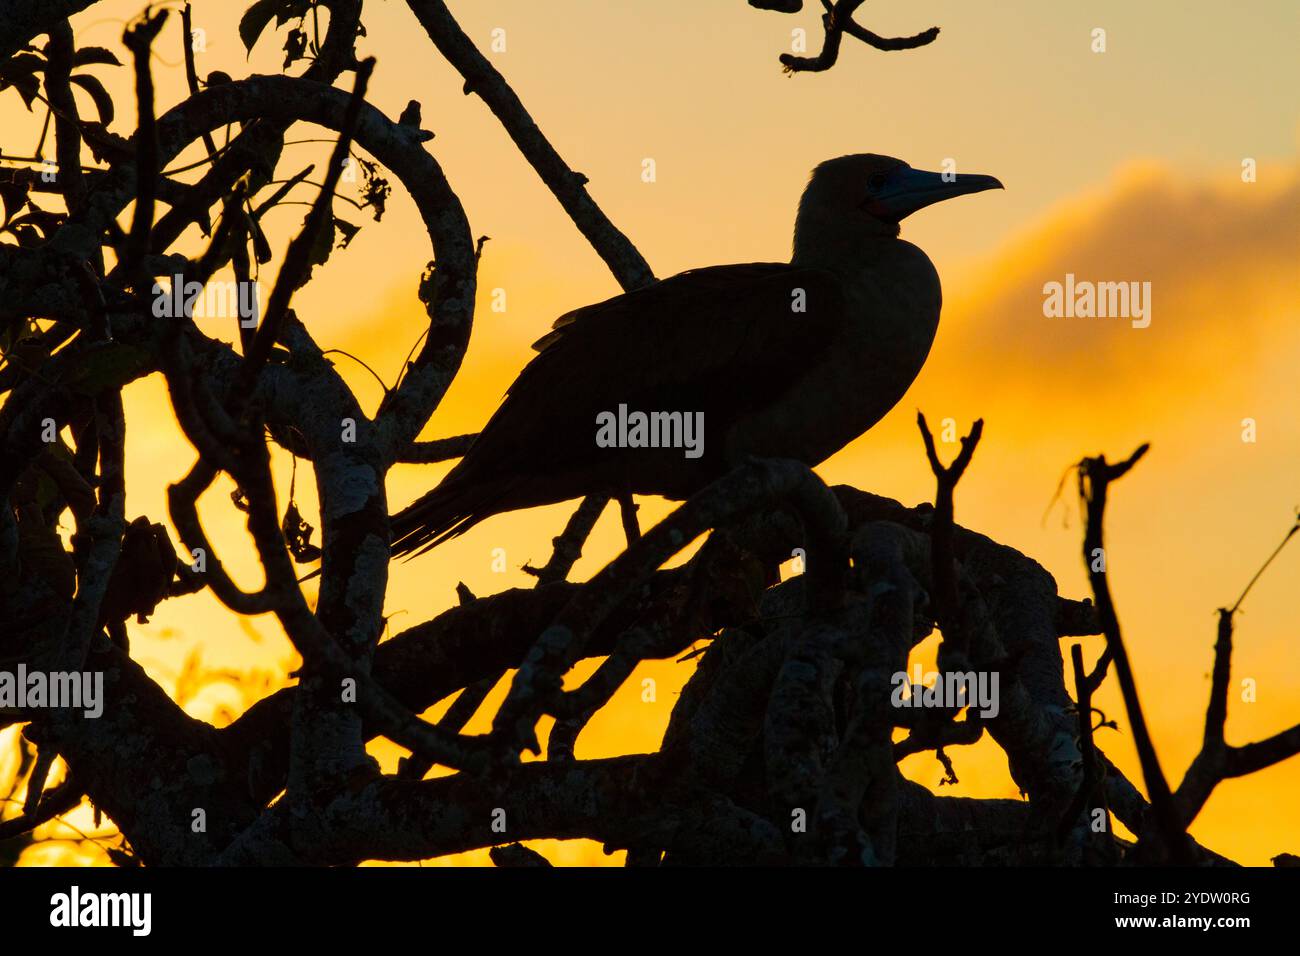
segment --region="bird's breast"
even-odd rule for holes
[[[895,239],[889,256],[857,269],[843,271],[844,317],[837,340],[821,352],[821,359],[805,368],[791,368],[790,384],[781,397],[733,429],[731,455],[736,460],[746,455],[795,458],[811,465],[820,463],[872,427],[898,403],[922,369],[936,335],[941,305],[941,291],[936,270],[920,249]]]

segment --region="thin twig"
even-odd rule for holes
[[[905,37],[883,37],[858,25],[852,17],[865,0],[821,0],[825,11],[822,18],[824,30],[823,47],[816,57],[807,57],[786,53],[778,57],[786,73],[803,72],[821,72],[829,69],[837,62],[843,34],[847,33],[877,50],[892,51],[913,49],[933,42],[940,32],[938,27],[932,27],[916,35]]]
[[[1298,509],[1296,521],[1287,532],[1282,540],[1251,579],[1228,613],[1235,614],[1255,584],[1290,541],[1300,530],[1300,509]]]
[[[279,336],[293,294],[301,284],[310,266],[311,253],[318,231],[324,227],[360,113],[369,79],[375,64],[374,58],[368,58],[358,64],[354,89],[348,104],[322,187],[303,228],[290,244],[265,312],[241,370],[241,385],[232,398],[237,405],[252,391],[258,376]]]
[[[188,88],[191,95],[198,94],[199,88],[193,46],[192,6],[190,2],[186,2],[182,8],[183,46],[185,71]],[[209,131],[203,130],[201,137],[210,160],[215,160],[218,151]]]
[[[1184,826],[1180,819],[1146,725],[1132,670],[1123,641],[1107,578],[1103,533],[1103,521],[1109,485],[1127,473],[1149,450],[1149,444],[1142,444],[1128,459],[1116,464],[1108,463],[1104,456],[1085,459],[1079,465],[1079,491],[1086,508],[1086,523],[1083,547],[1083,556],[1095,597],[1102,629],[1115,666],[1150,800],[1155,813],[1157,829],[1166,850],[1177,863],[1190,863],[1191,859]]]
[[[159,160],[159,148],[154,110],[154,92],[149,60],[151,45],[166,21],[169,12],[163,10],[155,15],[147,15],[141,23],[128,29],[123,38],[125,45],[132,51],[135,69],[138,127],[135,137],[136,153],[136,204],[123,258],[123,271],[141,292],[148,281],[142,266],[149,247],[150,234],[153,229]]]
[[[553,552],[547,563],[539,569],[525,564],[523,571],[537,578],[538,586],[565,580],[582,553],[582,548],[609,500],[608,495],[590,495],[584,499],[570,517],[562,533],[553,539]]]
[[[983,419],[976,420],[969,434],[962,438],[960,452],[951,464],[945,467],[940,463],[933,437],[922,412],[918,411],[917,424],[922,436],[928,461],[936,482],[935,516],[931,527],[932,561],[936,606],[936,618],[943,633],[945,644],[949,643],[964,656],[968,650],[968,641],[958,625],[958,594],[954,545],[954,490],[970,462],[982,435]]]

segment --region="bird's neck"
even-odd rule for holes
[[[846,217],[842,214],[826,215],[815,209],[802,207],[796,220],[791,264],[802,267],[829,269],[840,273],[857,271],[868,266],[897,241],[900,230],[898,224],[887,222],[865,215]]]

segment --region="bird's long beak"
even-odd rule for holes
[[[875,196],[873,205],[885,216],[897,221],[929,205],[958,196],[998,188],[1004,188],[1002,183],[993,176],[978,174],[945,174],[907,168],[894,174],[885,189]]]

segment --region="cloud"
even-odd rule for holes
[[[1168,166],[1145,164],[1124,168],[1103,188],[1062,205],[1001,250],[980,272],[968,277],[946,309],[929,375],[962,381],[995,369],[999,393],[1020,399],[1121,389],[1156,404],[1186,390],[1186,384],[1225,382],[1257,366],[1294,340],[1294,316],[1300,293],[1300,164],[1261,166],[1259,183],[1243,183],[1233,174],[1211,181],[1189,179]],[[1064,282],[1067,272],[1078,280],[1150,282],[1152,317],[1149,328],[1138,329],[1126,318],[1047,318],[1043,313],[1045,282]]]

